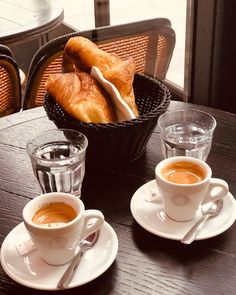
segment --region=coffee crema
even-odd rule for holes
[[[197,183],[203,181],[205,177],[205,173],[203,169],[203,168],[198,165],[191,162],[183,161],[179,162],[171,163],[165,166],[161,171],[162,176],[167,180],[174,183],[179,184],[192,184]]]
[[[76,211],[69,205],[63,202],[52,202],[54,203],[49,203],[45,204],[37,210],[32,219],[32,222],[38,225],[56,226],[59,225],[67,223],[73,220],[77,215]]]

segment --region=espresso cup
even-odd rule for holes
[[[23,209],[23,218],[25,226],[32,240],[35,245],[40,256],[46,263],[54,265],[61,265],[70,261],[74,256],[78,245],[78,241],[83,239],[101,228],[104,221],[104,215],[98,210],[86,210],[82,201],[78,198],[70,194],[55,192],[41,195],[31,200]]]
[[[201,205],[224,198],[228,193],[228,185],[223,179],[212,178],[212,171],[209,165],[205,162],[196,158],[184,156],[175,156],[177,157],[168,158],[158,163],[155,169],[155,175],[156,181],[163,203],[165,212],[168,217],[176,221],[188,221],[193,219],[198,214],[201,209]]]

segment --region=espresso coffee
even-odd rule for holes
[[[69,205],[63,202],[52,202],[54,203],[49,203],[45,204],[38,210],[37,210],[32,219],[33,223],[38,224],[36,225],[51,226],[55,226],[67,223],[73,220],[77,215],[76,211]]]
[[[192,184],[200,182],[205,179],[205,173],[203,169],[203,168],[198,165],[191,162],[183,161],[179,162],[177,162],[169,164],[164,167],[161,172],[162,176],[167,180],[174,183],[181,184]]]

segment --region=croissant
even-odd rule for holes
[[[105,92],[99,87],[97,83],[88,73],[83,72],[77,73],[71,72],[69,73],[64,73],[56,74],[49,76],[46,82],[46,88],[48,93],[53,96],[59,105],[69,114],[75,118],[87,123],[91,122],[98,123],[110,123],[116,121],[116,117],[114,109],[112,103]]]
[[[84,71],[90,73],[92,67],[95,66],[99,68],[105,78],[109,81],[116,86],[121,96],[133,111],[136,117],[139,115],[138,109],[135,102],[135,98],[133,90],[133,82],[135,71],[135,64],[134,60],[131,56],[125,60],[121,60],[119,56],[115,54],[111,54],[99,48],[98,46],[88,39],[81,36],[77,36],[69,39],[65,47],[65,56],[71,60],[72,60],[76,68],[80,71]]]

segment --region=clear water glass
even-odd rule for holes
[[[60,192],[71,193],[80,197],[82,185],[85,173],[85,168],[86,150],[88,145],[88,141],[85,135],[77,131],[66,129],[54,129],[43,132],[27,143],[27,147],[26,148],[31,160],[34,174],[38,181],[43,193],[54,192]]]
[[[162,152],[164,157],[167,158],[175,156],[189,156],[197,158],[206,161],[211,149],[212,143],[213,135],[216,125],[216,121],[214,117],[206,112],[194,109],[190,109],[188,110],[184,110],[170,111],[163,114],[159,117],[158,121],[158,125],[160,129],[161,142],[162,146]]]

